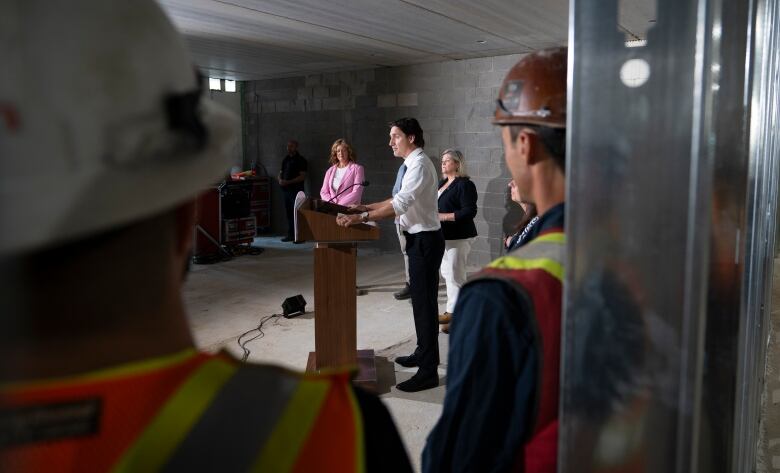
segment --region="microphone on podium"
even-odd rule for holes
[[[329,200],[328,199],[328,203],[332,203],[337,197],[341,195],[348,190],[355,186],[359,185],[365,187],[369,186],[370,182],[366,180],[363,181],[358,183],[355,183],[347,187],[341,191],[339,192]]]

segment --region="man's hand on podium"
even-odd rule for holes
[[[366,223],[368,220],[368,214],[369,208],[365,205],[358,204],[349,206],[350,214],[345,214],[339,213],[337,216],[336,221],[338,225],[345,227],[362,223]]]
[[[363,223],[363,214],[338,214],[336,219],[336,223],[340,226],[347,227],[361,223]]]

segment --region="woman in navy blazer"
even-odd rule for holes
[[[438,205],[442,231],[445,239],[445,252],[439,269],[446,282],[447,294],[446,311],[438,317],[444,333],[448,333],[449,326],[459,290],[466,280],[466,265],[471,246],[477,234],[474,218],[477,212],[477,193],[475,185],[466,174],[464,156],[459,150],[447,149],[441,154],[441,165],[443,177],[439,184],[439,192]]]
[[[338,139],[332,145],[329,159],[331,166],[326,173],[320,194],[321,199],[339,204],[346,206],[360,203],[364,187],[360,183],[364,182],[364,167],[356,163],[356,154],[350,145],[343,139]]]

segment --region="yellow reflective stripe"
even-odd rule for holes
[[[143,361],[124,364],[114,367],[102,369],[78,375],[40,380],[4,383],[0,383],[0,389],[12,391],[55,386],[59,388],[66,387],[70,384],[76,384],[91,381],[99,381],[134,375],[139,375],[144,373],[162,369],[188,360],[198,353],[193,347],[177,353]]]
[[[112,377],[124,377],[130,375],[159,370],[171,365],[184,361],[196,355],[197,351],[193,348],[175,354],[135,363],[95,372],[89,375],[83,377],[78,381],[91,380]]]
[[[542,235],[534,239],[533,242],[540,242],[561,243],[561,244],[565,243],[565,234],[561,232],[555,232]]]
[[[234,374],[238,367],[228,361],[220,359],[212,359],[203,364],[194,374],[190,376],[170,399],[166,403],[153,420],[133,445],[124,454],[112,471],[116,472],[157,471],[163,466],[186,436],[227,380]]]
[[[365,467],[364,436],[364,428],[361,409],[360,408],[353,390],[350,385],[347,390],[352,409],[355,426],[355,434],[356,464],[355,473],[365,473]]]
[[[553,260],[547,258],[529,259],[522,259],[511,257],[503,257],[498,259],[489,265],[490,268],[522,270],[527,270],[542,269],[550,274],[561,282],[563,282],[564,274],[564,270],[563,265]]]
[[[327,380],[311,380],[303,379],[284,410],[278,422],[252,467],[250,471],[259,472],[286,472],[291,470],[295,465],[299,452],[308,436],[318,416],[320,408],[326,397],[331,383]]]

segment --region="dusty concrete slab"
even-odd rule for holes
[[[263,319],[262,336],[256,330],[245,337],[260,336],[247,344],[250,361],[279,364],[292,369],[304,370],[310,350],[314,351],[313,245],[282,243],[276,238],[256,239],[255,245],[265,249],[261,255],[246,255],[211,265],[197,265],[193,267],[184,289],[184,298],[197,346],[210,351],[225,349],[240,359],[243,353],[237,342],[239,335],[257,328]],[[403,368],[391,362],[395,357],[411,353],[415,346],[415,334],[410,301],[397,301],[392,295],[404,285],[403,261],[400,254],[382,254],[359,249],[358,258],[357,285],[363,294],[357,297],[357,348],[371,348],[376,351],[380,393],[396,422],[414,465],[419,470],[420,456],[426,437],[440,415],[446,384],[447,335],[439,334],[442,365],[439,371],[441,385],[437,388],[417,393],[404,393],[395,389],[394,385],[412,376],[416,370]],[[307,302],[307,313],[296,318],[268,317],[280,313],[283,299],[301,293]],[[445,293],[443,284],[440,288],[440,309],[444,309]]]

